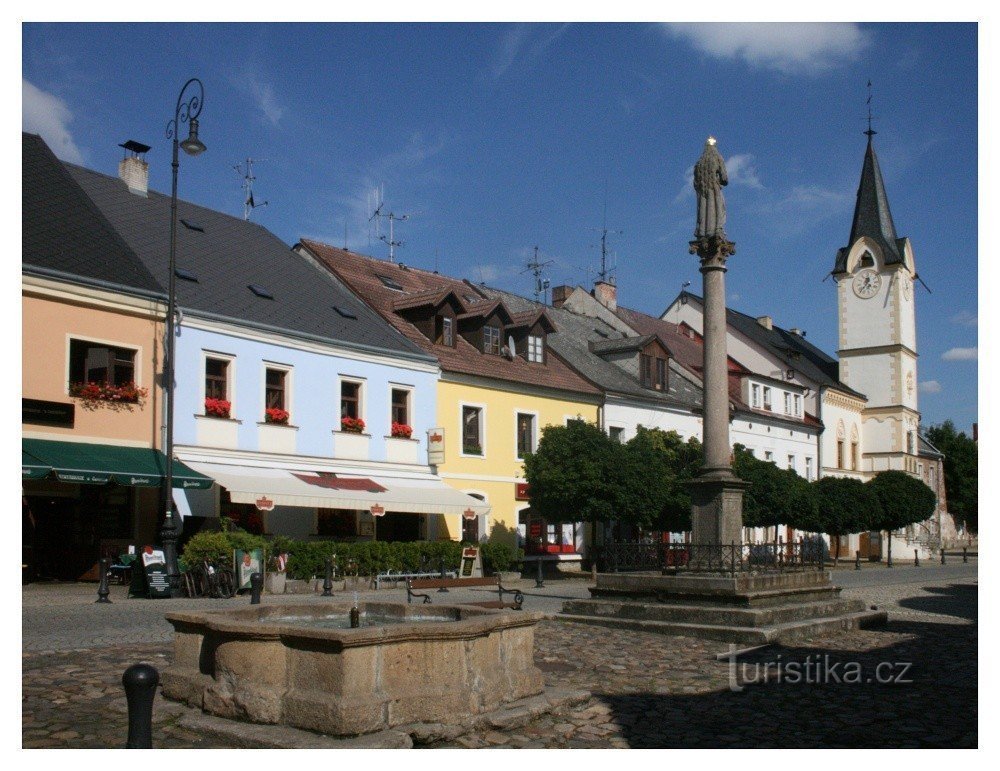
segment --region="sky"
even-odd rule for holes
[[[688,254],[696,206],[689,175],[708,135],[715,136],[729,170],[727,235],[738,244],[727,275],[727,304],[737,310],[807,331],[807,339],[833,355],[837,347],[836,290],[830,274],[837,249],[846,246],[864,152],[870,79],[874,140],[898,234],[911,238],[919,278],[917,300],[919,402],[924,427],[950,419],[967,434],[978,419],[978,53],[976,24],[787,23],[783,24],[391,24],[22,24],[22,129],[40,133],[59,157],[114,176],[125,139],[148,144],[151,188],[170,192],[170,144],[164,133],[183,84],[193,76],[205,83],[199,135],[209,150],[196,158],[181,156],[180,197],[243,217],[244,194],[236,165],[255,158],[255,220],[291,245],[304,236],[385,258],[388,220],[369,220],[378,201],[395,216],[396,261],[531,295],[534,280],[526,268],[536,248],[551,283],[591,286],[600,267],[602,229],[607,228],[608,263],[617,281],[619,303],[658,316],[687,282],[701,294],[696,257]]]

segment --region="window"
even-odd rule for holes
[[[837,463],[837,468],[845,468],[844,463],[844,441],[839,439],[838,438],[837,445],[837,455],[836,459]]]
[[[609,435],[611,439],[619,443],[622,443],[624,429],[621,427],[609,427]]]
[[[875,264],[874,259],[870,252],[866,252],[861,256],[859,267],[863,268],[868,267],[874,267]]]
[[[404,291],[401,285],[390,277],[380,274],[375,274],[384,286],[395,291]]]
[[[658,357],[656,360],[656,388],[660,390],[667,390],[667,360]]]
[[[228,375],[229,361],[222,359],[208,357],[205,361],[205,399],[228,400]]]
[[[907,452],[910,454],[915,454],[916,450],[916,433],[911,431],[907,433]]]
[[[285,385],[287,372],[283,370],[277,369],[267,368],[265,374],[265,409],[286,409],[286,400]]]
[[[851,470],[858,470],[858,442],[851,442]]]
[[[774,462],[774,459],[773,452],[769,451],[764,451],[764,460],[767,462]]]
[[[540,336],[536,336],[528,335],[528,362],[541,363],[544,361],[544,338]]]
[[[488,354],[500,355],[500,328],[488,325],[483,327],[483,352]]]
[[[79,340],[70,340],[70,383],[95,383],[121,386],[133,383],[135,378],[134,365],[136,350],[116,347]]]
[[[757,384],[751,384],[751,406],[759,409],[761,404],[760,397],[760,386]]]
[[[652,357],[645,354],[640,354],[640,379],[642,387],[653,387]]]
[[[454,347],[453,318],[444,316],[436,316],[435,343],[452,347]]]
[[[805,462],[806,480],[811,482],[814,478],[813,469],[813,461],[811,457],[805,458]]]
[[[792,394],[784,391],[784,411],[787,416],[793,414],[792,399]]]
[[[534,451],[534,436],[535,416],[531,414],[518,413],[516,417],[517,445],[517,458],[523,458]]]
[[[462,453],[469,455],[482,455],[482,408],[476,407],[462,406]]]
[[[763,410],[772,410],[771,395],[771,388],[766,386],[763,389]]]
[[[797,394],[794,397],[794,415],[798,417],[802,417],[802,397]]]
[[[394,423],[409,425],[409,402],[410,390],[393,388],[391,391],[391,421]]]
[[[340,414],[341,418],[347,417],[356,419],[361,417],[361,383],[343,380],[341,382],[341,397]]]
[[[795,471],[795,455],[788,455],[787,458],[788,463],[787,464],[787,468],[790,470]]]

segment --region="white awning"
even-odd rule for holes
[[[232,503],[249,503],[265,510],[274,506],[287,506],[367,510],[377,516],[387,513],[454,514],[467,516],[489,514],[491,507],[479,500],[452,488],[436,476],[424,479],[323,473],[189,461],[188,466],[210,477],[228,490]]]

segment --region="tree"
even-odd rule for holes
[[[743,524],[747,527],[776,527],[783,524],[808,530],[813,528],[801,528],[797,523],[815,524],[816,518],[816,500],[809,483],[790,469],[780,469],[772,462],[758,459],[740,443],[734,446],[734,473],[740,478],[750,483],[743,500]]]
[[[933,426],[926,431],[926,437],[934,446],[944,454],[944,477],[948,510],[960,522],[964,522],[970,531],[978,532],[978,444],[963,432],[957,432],[951,419],[938,426]]]
[[[891,532],[915,523],[924,521],[933,515],[936,505],[936,495],[924,482],[902,471],[892,470],[878,473],[866,486],[871,487],[880,504],[879,513],[871,528],[887,531],[889,540],[888,560],[891,565]]]
[[[853,478],[832,476],[822,478],[813,483],[817,503],[815,529],[836,537],[835,563],[839,558],[840,536],[872,529],[882,516],[880,502],[871,486]]]
[[[697,476],[703,464],[702,444],[694,436],[686,441],[675,431],[665,431],[640,427],[636,437],[632,441],[638,440],[640,435],[647,439],[663,459],[664,466],[657,470],[663,491],[662,504],[652,526],[662,531],[685,532],[691,530],[691,498],[687,483]]]

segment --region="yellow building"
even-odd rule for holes
[[[576,557],[582,542],[582,527],[550,524],[531,518],[523,470],[523,454],[534,451],[545,425],[564,425],[575,418],[597,423],[603,392],[568,366],[546,343],[547,335],[557,330],[544,309],[512,313],[501,300],[489,298],[472,283],[392,262],[376,259],[305,239],[296,246],[299,252],[321,264],[401,333],[438,359],[441,369],[436,408],[440,439],[429,444],[443,453],[431,459],[440,477],[456,489],[483,500],[491,507],[489,514],[430,518],[424,535],[429,539],[493,540],[514,544],[528,535],[543,540],[542,552]]]

